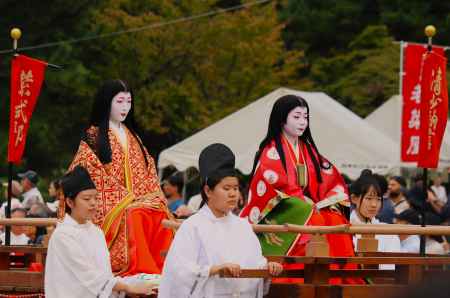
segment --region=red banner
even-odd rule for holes
[[[420,138],[420,125],[421,121],[420,116],[420,101],[421,97],[420,78],[421,63],[423,54],[426,52],[426,45],[404,43],[404,59],[403,68],[402,91],[403,102],[402,115],[401,144],[401,160],[408,162],[417,162],[419,158]],[[433,47],[433,51],[443,56],[445,50],[441,47]]]
[[[443,56],[434,52],[428,52],[423,55],[421,79],[421,95],[420,112],[421,116],[420,135],[420,145],[418,166],[425,168],[435,168],[438,166],[440,150],[447,122],[448,106],[448,96],[446,74],[446,67],[447,59]]]
[[[21,160],[25,146],[27,132],[31,118],[42,84],[47,63],[42,61],[30,58],[22,55],[13,57],[11,68],[10,118],[9,140],[8,149],[8,162],[19,163]]]

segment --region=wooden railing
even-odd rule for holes
[[[296,263],[305,265],[303,269],[285,270],[280,277],[302,279],[299,283],[272,283],[268,298],[285,297],[332,298],[330,297],[347,298],[366,297],[375,298],[402,297],[411,286],[437,280],[450,280],[450,257],[436,256],[424,257],[395,254],[391,257],[389,253],[376,253],[376,256],[340,257],[268,257],[269,260],[292,264]],[[243,269],[239,278],[272,278],[267,270]],[[330,269],[331,264],[337,265],[350,264],[358,264],[362,269],[351,270],[347,269]],[[334,285],[329,284],[330,278],[351,279],[358,284],[349,284],[344,281]],[[395,264],[395,270],[378,270],[379,264]],[[221,277],[231,278],[229,272],[221,272]],[[372,283],[365,283],[368,279]]]
[[[253,230],[257,233],[294,233],[317,234],[387,234],[400,235],[404,234],[409,235],[450,235],[450,226],[443,226],[429,225],[424,227],[417,225],[382,224],[354,224],[331,226],[305,226],[290,224],[285,224],[283,225],[253,225]],[[0,221],[0,225],[15,225],[38,226],[53,226],[57,224],[58,220],[55,218],[13,218],[9,219],[3,218]],[[167,228],[178,229],[181,224],[179,221],[163,220],[162,222],[163,226]]]
[[[0,225],[10,225],[31,226],[55,226],[59,220],[55,218],[0,218]]]
[[[255,233],[294,233],[317,234],[377,234],[410,235],[450,235],[450,226],[444,226],[430,225],[423,227],[419,225],[382,224],[353,224],[330,226],[304,226],[291,224],[277,225],[263,225],[253,224],[252,226]],[[167,220],[163,220],[162,225],[167,228],[178,229],[182,222]]]
[[[44,268],[47,250],[47,248],[42,246],[37,247],[33,246],[8,246],[0,245],[0,293],[37,293],[43,292],[44,288],[44,271],[30,272],[29,270],[31,264],[35,263],[40,265],[42,270]],[[12,266],[13,263],[16,263],[20,262],[20,266]]]
[[[329,298],[333,297],[342,298],[354,298],[358,297],[371,298],[379,298],[402,297],[412,285],[425,282],[438,278],[446,278],[450,281],[450,256],[430,256],[422,257],[417,254],[389,253],[377,252],[378,242],[373,236],[377,234],[400,235],[450,235],[450,226],[444,226],[390,225],[385,224],[322,226],[301,226],[289,224],[284,225],[253,225],[253,230],[257,233],[301,233],[313,235],[311,241],[306,244],[306,257],[272,256],[265,256],[271,261],[275,261],[286,264],[303,264],[303,269],[286,270],[281,274],[281,278],[287,278],[302,281],[297,283],[272,283],[268,298],[288,297]],[[324,234],[362,234],[358,242],[358,248],[362,251],[355,257],[330,257],[327,241],[323,238]],[[243,269],[239,278],[271,278],[267,269]],[[359,280],[363,283],[350,285],[344,282],[334,285],[329,284],[330,279],[334,278]],[[359,269],[354,270],[344,269],[331,269],[331,265],[337,266],[344,264],[357,264]],[[167,228],[178,229],[181,223],[167,220],[162,223]],[[390,264],[395,265],[395,270],[380,270],[379,265]],[[224,271],[220,273],[221,277],[230,278],[230,274]],[[370,285],[363,282],[367,280],[371,280]]]
[[[44,241],[45,244],[40,246],[10,245],[11,246],[0,245],[0,292],[5,294],[10,293],[16,295],[25,295],[31,293],[43,293],[44,289],[44,271],[39,271],[44,269],[47,251],[46,245],[48,241],[48,237]],[[44,226],[50,227],[56,225],[58,221],[56,218],[14,218],[10,219],[2,218],[0,221],[0,225]],[[33,268],[32,264],[40,266],[37,271],[29,271],[30,267]],[[18,266],[12,266],[12,264],[19,264]]]
[[[450,235],[450,227],[443,226],[385,225],[350,225],[328,226],[302,226],[287,224],[285,225],[253,225],[254,231],[258,233],[276,233],[281,232],[314,234],[311,242],[316,245],[311,254],[303,257],[275,256],[266,256],[269,260],[287,264],[303,264],[303,269],[285,270],[281,276],[287,278],[301,278],[303,283],[291,284],[273,283],[268,297],[300,297],[323,298],[333,297],[346,298],[362,297],[367,298],[377,298],[400,297],[410,285],[430,280],[437,277],[450,278],[450,256],[432,256],[422,257],[412,254],[403,254],[381,253],[369,250],[354,257],[330,257],[326,255],[317,255],[317,247],[327,246],[322,235],[331,233],[344,234],[363,234],[362,239],[374,239],[370,235],[385,234]],[[0,291],[26,292],[43,290],[44,272],[29,272],[22,270],[9,270],[9,258],[12,252],[21,252],[30,256],[25,263],[37,261],[45,265],[46,247],[2,246],[0,250]],[[18,225],[53,226],[57,224],[57,219],[0,219],[0,225]],[[378,282],[372,284],[347,285],[349,284],[332,285],[328,284],[330,278],[351,278],[370,279]],[[240,278],[270,278],[269,271],[262,269],[243,269]],[[341,269],[330,269],[331,264],[343,265],[349,263],[359,265],[360,269],[355,270]],[[162,224],[167,228],[177,229],[181,223],[165,220]],[[395,270],[378,270],[379,264],[395,264]],[[225,272],[221,272],[222,277],[231,277]]]

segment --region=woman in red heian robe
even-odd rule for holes
[[[110,254],[112,269],[115,274],[125,276],[140,273],[161,274],[164,259],[161,253],[167,251],[173,238],[173,232],[163,227],[161,221],[168,218],[170,214],[167,209],[166,200],[161,190],[154,163],[135,131],[135,127],[133,115],[133,100],[131,90],[123,80],[111,80],[105,82],[98,92],[94,104],[90,123],[68,170],[73,169],[76,165],[81,165],[87,169],[98,191],[97,199],[97,211],[93,221],[104,231]],[[60,212],[64,212],[64,208],[60,208]]]
[[[266,206],[269,200],[275,197],[278,191],[314,204],[313,212],[306,224],[311,225],[333,225],[348,224],[348,220],[342,212],[343,206],[349,206],[348,192],[345,182],[336,168],[319,153],[312,137],[309,125],[309,107],[303,98],[293,95],[286,95],[276,101],[270,115],[268,133],[260,145],[260,149],[256,155],[251,178],[248,202],[240,214],[241,218],[246,216],[251,223],[257,223],[261,218],[260,214]],[[345,234],[327,234],[326,238],[329,244],[330,256],[350,257],[355,255],[351,235]],[[287,253],[290,256],[305,256],[305,245],[312,235],[299,234]],[[302,264],[285,265],[285,269],[302,268]],[[356,265],[345,265],[344,268],[356,269]],[[331,283],[340,283],[341,279],[332,279]],[[349,279],[347,282],[351,283],[359,281]]]

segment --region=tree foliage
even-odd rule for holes
[[[424,42],[423,27],[432,22],[438,29],[435,43],[450,45],[450,4],[446,1],[338,0],[283,0],[205,17],[79,43],[67,43],[57,46],[26,51],[28,55],[65,67],[63,71],[48,69],[44,86],[31,123],[23,168],[31,167],[48,176],[55,176],[64,171],[74,154],[82,131],[88,119],[94,94],[101,81],[110,78],[121,78],[130,82],[134,90],[137,120],[142,129],[144,142],[155,156],[162,150],[280,86],[285,86],[305,90],[324,91],[361,116],[365,116],[398,91],[399,55],[398,40]],[[20,45],[25,46],[104,34],[167,22],[251,2],[242,0],[137,0],[19,1],[5,0],[0,3],[0,10],[4,13],[0,19],[0,49],[10,48],[9,30],[15,25],[24,30]],[[2,84],[0,88],[0,112],[1,153],[0,176],[6,173],[6,154],[9,107],[9,55],[1,55],[0,61]]]
[[[202,18],[196,20],[119,35],[82,44],[67,44],[44,53],[42,58],[56,64],[65,64],[65,71],[47,71],[46,84],[31,126],[26,154],[27,164],[47,172],[52,169],[64,169],[74,154],[83,125],[87,120],[94,92],[102,80],[110,78],[122,78],[130,82],[134,90],[137,120],[144,131],[144,143],[155,154],[162,149],[204,127],[277,87],[288,84],[301,63],[302,51],[286,51],[281,36],[282,28],[273,3]],[[187,17],[218,9],[215,1],[155,1],[141,0],[125,1],[112,0],[99,2],[86,13],[84,35],[106,34]]]

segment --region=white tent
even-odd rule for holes
[[[365,121],[380,131],[393,140],[398,148],[400,148],[401,138],[402,105],[401,95],[394,95],[387,101],[365,118]],[[448,122],[444,136],[444,139],[441,147],[440,156],[439,167],[450,167],[450,122]],[[409,167],[416,167],[416,164],[412,163],[402,163],[402,166]],[[400,149],[398,149],[398,154],[396,157],[400,164]]]
[[[274,103],[279,97],[289,94],[295,94],[305,98],[310,107],[310,125],[314,139],[321,153],[337,166],[341,171],[352,177],[357,177],[362,169],[369,168],[381,173],[386,173],[397,165],[394,158],[399,154],[395,144],[392,140],[369,125],[362,119],[324,93],[314,92],[302,92],[284,88],[280,88],[217,122],[175,145],[161,152],[158,163],[159,168],[171,165],[176,166],[180,171],[192,166],[197,167],[199,154],[203,148],[212,143],[223,143],[230,147],[236,156],[236,167],[246,174],[250,173],[256,151],[267,131],[269,115]]]

